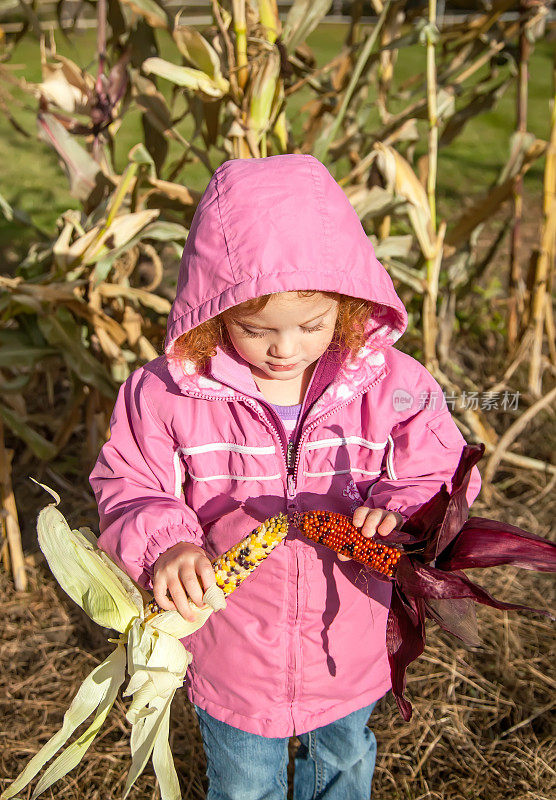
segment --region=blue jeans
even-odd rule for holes
[[[375,703],[311,732],[299,735],[300,745],[295,756],[294,800],[369,800],[376,755],[376,738],[366,724],[374,707]],[[205,711],[195,706],[198,718],[206,756],[209,787],[206,800],[285,800],[287,793],[288,738],[270,738],[245,732],[213,718]]]

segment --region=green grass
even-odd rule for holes
[[[33,98],[23,93],[16,93],[16,103],[11,109],[18,122],[31,135],[26,139],[12,127],[5,116],[0,114],[0,159],[3,166],[0,191],[11,204],[30,215],[35,223],[50,236],[55,232],[55,219],[67,208],[79,208],[79,203],[69,194],[67,180],[54,151],[36,137],[36,104]],[[495,180],[506,160],[515,117],[515,88],[512,84],[494,110],[471,120],[461,135],[438,155],[438,193],[440,214],[452,214],[467,196],[480,192]],[[529,130],[537,136],[546,139],[549,133],[549,102],[552,95],[551,44],[546,41],[537,44],[531,60],[529,96]],[[41,81],[39,46],[35,40],[27,38],[19,43],[9,64],[13,74],[30,82]],[[95,33],[74,34],[69,43],[60,33],[55,34],[58,51],[94,73]],[[308,42],[314,50],[319,66],[324,64],[337,53],[344,37],[345,25],[323,25],[310,35]],[[0,249],[9,261],[18,259],[35,236],[27,227],[0,219]],[[139,111],[128,111],[116,136],[116,168],[121,171],[127,162],[127,154],[133,145],[143,138]],[[422,73],[425,67],[425,48],[418,45],[401,50],[395,72],[398,85],[410,76]],[[314,95],[310,89],[305,89],[288,100],[288,112],[296,137],[300,135],[304,116],[299,108]],[[210,174],[203,165],[189,163],[179,179],[194,189],[204,190]],[[543,162],[539,161],[526,176],[526,190],[534,194],[541,192]],[[175,47],[166,34],[159,39],[163,56],[171,60],[179,58]],[[416,157],[426,151],[426,120],[418,122],[420,138],[416,148]],[[377,128],[379,120],[370,95],[370,112],[366,127],[371,131]],[[178,129],[188,139],[193,131],[192,119],[186,117]],[[209,153],[212,165],[217,166],[226,157],[220,150]],[[179,157],[182,151],[179,145],[170,143],[170,159]],[[168,98],[172,89],[167,81],[159,80],[161,90]],[[393,93],[392,111],[404,106]]]

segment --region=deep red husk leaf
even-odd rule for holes
[[[401,715],[406,722],[410,720],[412,715],[412,709],[411,705],[404,696],[406,681],[406,670],[408,665],[422,654],[425,646],[425,621],[424,604],[421,599],[415,599],[411,605],[405,597],[396,583],[393,588],[390,610],[387,622],[386,635],[387,650],[391,673],[392,690]]]
[[[424,603],[427,618],[432,619],[445,631],[458,638],[465,644],[469,646],[478,646],[481,642],[478,630],[478,623],[475,611],[475,604],[473,600],[468,598],[454,599],[438,599],[428,598]]]
[[[441,525],[436,535],[429,540],[429,544],[424,553],[424,561],[434,560],[452,541],[459,533],[468,516],[469,509],[466,498],[466,494],[472,469],[484,453],[484,445],[476,446],[467,444],[463,449],[459,464],[454,474],[450,496]]]
[[[506,564],[547,572],[556,572],[556,544],[514,526],[493,520],[477,517],[468,519],[469,510],[466,497],[471,471],[484,454],[485,446],[481,445],[465,445],[452,479],[449,493],[445,482],[436,494],[419,508],[399,529],[377,539],[385,544],[398,546],[403,552],[395,568],[391,604],[387,623],[386,640],[393,692],[402,717],[407,721],[412,717],[411,703],[404,697],[407,666],[422,654],[425,646],[425,618],[432,619],[442,628],[469,645],[479,644],[474,604],[478,603],[502,610],[515,610],[539,614],[555,619],[549,612],[524,605],[507,603],[493,597],[483,588],[469,579],[461,570],[468,568],[496,566]],[[385,577],[375,573],[377,580]]]
[[[532,612],[553,618],[549,612],[523,605],[506,603],[491,596],[488,592],[468,578],[464,573],[454,571],[446,572],[427,565],[407,561],[402,568],[403,572],[397,571],[396,580],[403,589],[404,593],[408,598],[439,599],[458,599],[469,598],[476,602],[502,610],[518,610]]]
[[[516,610],[536,613],[555,619],[548,611],[498,600],[468,578],[460,569],[512,564],[523,568],[556,572],[556,544],[511,525],[479,517],[468,519],[468,506],[466,496],[471,470],[484,453],[484,445],[465,445],[453,478],[451,493],[444,483],[440,490],[402,525],[401,533],[394,532],[383,541],[400,545],[406,554],[400,558],[394,577],[393,598],[387,624],[387,646],[392,678],[392,690],[403,718],[407,721],[411,716],[411,704],[403,695],[405,688],[405,672],[410,663],[423,652],[425,644],[425,616],[435,621],[444,629],[468,644],[479,644],[472,603],[479,603],[503,610]],[[411,542],[402,539],[403,534],[410,536]]]
[[[458,536],[437,559],[436,566],[443,570],[450,571],[471,568],[480,568],[511,564],[526,569],[549,572],[556,572],[556,544],[543,538],[511,525],[486,518],[471,517],[463,526]]]

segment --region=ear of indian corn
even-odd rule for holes
[[[325,545],[340,554],[353,559],[388,577],[393,577],[395,568],[402,553],[399,549],[382,544],[374,539],[363,536],[351,522],[347,516],[335,512],[323,511],[311,511],[303,513],[296,512],[293,517],[294,523],[305,536],[315,542]]]
[[[217,583],[227,596],[234,591],[254,570],[285,537],[288,531],[288,521],[286,516],[281,513],[265,521],[243,539],[222,555],[212,561]]]
[[[244,538],[223,554],[212,561],[216,579],[216,585],[222,589],[225,595],[231,594],[256,568],[285,537],[288,531],[288,520],[284,514],[280,513],[275,516],[266,520]],[[149,609],[153,615],[162,611],[155,601],[150,602]]]

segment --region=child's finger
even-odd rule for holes
[[[392,532],[396,526],[397,522],[396,517],[392,513],[388,513],[382,520],[377,527],[377,533],[380,535],[385,536]]]
[[[194,604],[199,607],[203,606],[203,596],[204,592],[198,577],[197,572],[194,571],[195,567],[192,565],[187,567],[183,566],[178,573],[182,584],[188,596]]]
[[[364,506],[360,506],[354,511],[352,520],[353,524],[356,528],[360,528],[364,523],[366,518],[371,511],[372,510]]]
[[[185,620],[193,622],[195,619],[195,614],[189,603],[185,589],[178,577],[168,582],[168,588],[177,610]]]
[[[372,509],[367,516],[361,529],[361,533],[367,538],[371,538],[375,535],[377,528],[383,517],[383,510],[379,509]]]
[[[167,595],[167,581],[160,575],[155,575],[153,582],[153,593],[155,601],[159,607],[165,610],[175,610],[176,606]]]
[[[203,589],[203,593],[213,584],[216,582],[214,570],[208,558],[201,558],[196,567],[199,580]]]
[[[378,526],[377,531],[379,535],[385,536],[392,532],[397,526],[403,524],[403,516],[396,512],[388,512]]]

